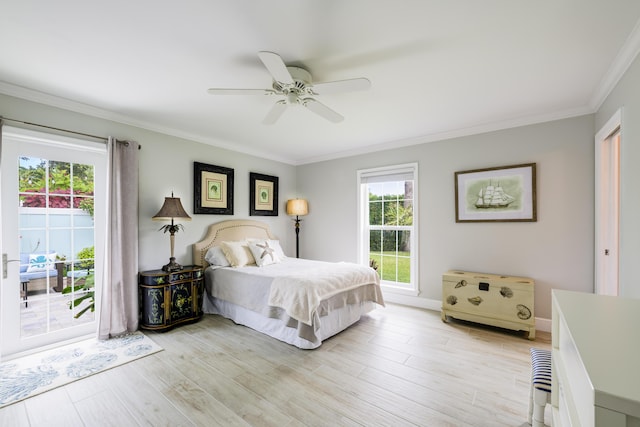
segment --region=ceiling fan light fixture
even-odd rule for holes
[[[262,122],[266,124],[274,124],[283,113],[287,106],[294,105],[301,105],[318,115],[331,122],[338,123],[344,120],[343,116],[315,99],[316,95],[336,93],[369,89],[371,85],[370,81],[363,77],[351,79],[319,83],[313,84],[310,72],[300,67],[287,66],[279,55],[273,52],[261,51],[257,54],[273,78],[272,89],[234,89],[212,88],[207,91],[213,95],[242,95],[261,94],[282,96],[284,99],[277,100]]]
[[[291,105],[295,105],[299,103],[299,99],[298,94],[294,91],[293,90],[286,93],[286,100],[287,104]]]

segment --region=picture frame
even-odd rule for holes
[[[234,211],[234,170],[230,168],[202,163],[198,162],[194,162],[194,214],[206,214],[233,215]]]
[[[513,165],[455,172],[455,211],[457,223],[472,222],[537,222],[536,191],[536,163]]]
[[[279,177],[250,172],[250,198],[249,203],[250,209],[249,216],[278,216],[278,191]]]

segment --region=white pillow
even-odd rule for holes
[[[227,267],[231,265],[224,254],[223,249],[219,246],[214,246],[209,249],[205,255],[205,259],[210,265]]]
[[[257,241],[253,241],[249,242],[249,248],[251,251],[257,265],[261,267],[264,266],[277,263],[281,261],[281,259],[278,254],[270,240]]]
[[[226,241],[221,243],[221,248],[226,258],[232,267],[241,267],[247,265],[255,264],[255,260],[250,250],[246,241]]]
[[[249,243],[254,242],[258,242],[258,243],[266,241],[270,244],[269,245],[275,252],[281,260],[282,260],[287,257],[284,253],[284,252],[279,242],[279,240],[271,239],[259,239],[253,238],[248,240]]]
[[[57,253],[52,253],[50,254],[29,254],[29,263],[26,272],[28,273],[44,271],[48,270],[55,270],[55,265]]]
[[[267,241],[271,247],[272,248],[273,248],[275,252],[281,260],[285,258],[286,258],[286,256],[279,242],[279,240],[267,240]]]

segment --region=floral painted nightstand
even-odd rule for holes
[[[161,270],[152,270],[139,273],[139,288],[140,328],[147,329],[165,331],[177,325],[198,321],[202,316],[203,289],[204,277],[202,266],[185,266],[181,271],[169,272]]]

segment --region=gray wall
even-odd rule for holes
[[[287,199],[295,197],[295,183],[296,171],[294,166],[243,154],[154,132],[144,129],[44,105],[0,94],[0,115],[7,117],[58,127],[100,136],[110,135],[122,139],[137,140],[142,146],[139,165],[140,192],[139,207],[139,264],[141,270],[158,268],[167,263],[170,251],[168,235],[158,231],[163,223],[152,221],[151,217],[157,213],[166,197],[173,191],[175,196],[180,198],[187,213],[192,217],[192,221],[183,223],[185,230],[177,233],[175,255],[179,263],[186,264],[192,262],[191,245],[202,238],[208,225],[226,219],[258,219],[269,223],[275,235],[282,240],[283,249],[289,254],[295,254],[295,237],[291,220],[286,215],[284,207]],[[193,214],[193,161],[233,168],[235,177],[235,203],[234,216]],[[256,172],[279,177],[279,205],[280,215],[276,217],[249,217],[249,172]],[[12,122],[6,122],[12,126],[21,126]]]
[[[441,276],[446,270],[455,269],[532,277],[536,283],[535,307],[536,317],[549,319],[551,315],[550,301],[552,287],[587,292],[593,291],[594,117],[590,115],[581,117],[379,152],[307,165],[298,166],[298,188],[300,195],[309,199],[310,212],[301,228],[301,256],[334,261],[341,260],[355,261],[357,256],[356,170],[417,161],[419,165],[419,277],[420,297],[439,301],[441,297]],[[528,223],[455,223],[454,172],[480,168],[528,163],[537,163],[538,222]]]
[[[235,218],[248,218],[248,177],[250,170],[280,177],[280,217],[253,217],[270,223],[288,254],[295,251],[292,222],[283,212],[286,199],[298,196],[308,198],[311,213],[302,219],[300,256],[335,261],[356,261],[356,171],[360,169],[418,161],[420,186],[419,192],[420,299],[438,302],[441,297],[441,273],[452,268],[528,276],[536,280],[536,317],[550,319],[550,289],[558,288],[589,292],[593,290],[594,135],[619,107],[624,107],[621,176],[621,291],[623,295],[640,297],[640,287],[633,284],[634,263],[640,254],[640,190],[640,171],[634,163],[640,158],[640,59],[636,60],[596,114],[501,131],[395,149],[296,167],[169,136],[139,128],[14,98],[0,94],[0,114],[78,131],[138,140],[143,146],[140,163],[140,266],[143,270],[164,264],[168,255],[168,237],[157,230],[160,225],[150,219],[171,191],[181,198],[188,213],[193,213],[193,160],[235,168]],[[455,223],[453,173],[457,171],[530,162],[538,163],[538,221],[534,223]],[[208,224],[228,217],[213,215],[193,215],[193,220],[184,224],[187,230],[176,235],[176,256],[181,263],[191,262],[190,245],[202,237]]]
[[[640,298],[640,286],[637,282],[636,271],[636,264],[640,258],[640,192],[640,169],[637,164],[640,160],[640,57],[637,57],[629,69],[605,101],[597,113],[595,120],[595,130],[599,130],[619,108],[623,108],[622,123],[621,153],[620,236],[620,295],[629,297]]]

